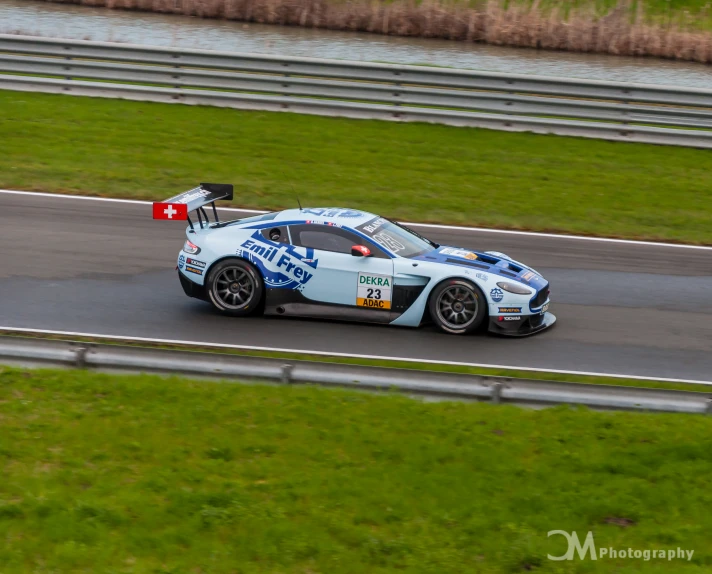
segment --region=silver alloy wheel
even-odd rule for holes
[[[467,328],[477,317],[479,304],[478,298],[472,290],[461,285],[454,285],[443,290],[439,295],[436,304],[436,311],[439,319],[448,329],[459,330]]]
[[[221,271],[215,280],[215,294],[218,298],[221,304],[227,308],[235,310],[245,307],[251,300],[255,292],[255,281],[251,274],[239,267],[227,267]]]

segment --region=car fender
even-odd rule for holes
[[[412,260],[400,259],[395,260],[395,283],[397,287],[399,273],[403,275],[416,274],[430,279],[425,288],[413,304],[401,315],[393,320],[391,324],[395,325],[416,327],[421,324],[425,317],[429,299],[433,289],[444,281],[452,279],[461,279],[471,282],[479,288],[484,295],[487,306],[488,314],[492,309],[492,302],[489,296],[489,291],[496,287],[497,275],[466,268],[425,262],[418,262],[417,268],[414,269]]]
[[[199,254],[192,255],[181,250],[178,263],[180,271],[193,282],[204,287],[205,281],[210,271],[216,263],[229,258],[236,258],[249,261],[247,257],[242,257],[236,253],[235,245],[239,245],[246,239],[250,237],[250,231],[238,229],[234,233],[226,234],[215,233],[216,229],[192,230],[188,229],[186,235],[188,240],[198,246],[200,250]],[[185,267],[187,258],[194,258],[205,264],[204,272],[200,275],[188,272]],[[184,259],[182,267],[180,260],[181,255]]]

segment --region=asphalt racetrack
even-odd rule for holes
[[[280,318],[235,319],[218,315],[207,303],[185,297],[178,282],[174,262],[185,237],[184,224],[152,220],[149,204],[0,193],[0,235],[3,251],[0,272],[0,327],[26,328],[317,351],[451,361],[517,367],[712,381],[712,250],[465,230],[421,228],[417,229],[437,242],[471,249],[501,251],[536,268],[552,283],[552,311],[558,318],[555,328],[528,338],[511,339],[488,335],[466,337],[448,336],[429,326],[415,329]],[[240,214],[223,212],[223,219],[234,219]]]

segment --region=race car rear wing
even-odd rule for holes
[[[233,184],[201,183],[199,186],[161,202],[153,202],[153,219],[172,220],[187,220],[192,230],[194,230],[193,224],[189,216],[189,212],[196,211],[201,230],[210,223],[207,213],[203,207],[209,204],[212,206],[215,222],[219,222],[215,201],[233,199]]]

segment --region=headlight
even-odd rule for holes
[[[199,247],[188,240],[187,239],[183,247],[183,251],[189,254],[193,254],[194,255],[199,253],[200,252],[200,248]]]
[[[517,284],[506,282],[498,282],[497,286],[506,291],[514,294],[523,295],[530,295],[534,292],[523,286]]]

